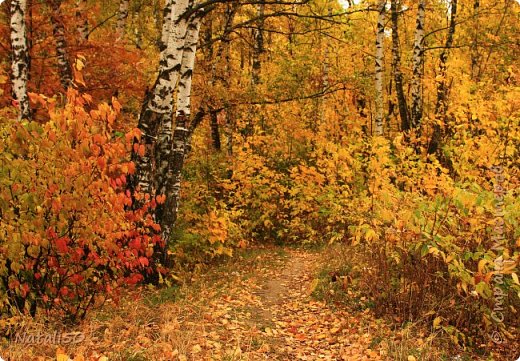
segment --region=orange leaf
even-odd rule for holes
[[[139,148],[138,153],[142,158],[145,154],[145,146],[141,144],[140,146],[139,144]]]

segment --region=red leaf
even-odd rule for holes
[[[68,251],[67,240],[65,237],[61,237],[63,238],[60,238],[55,241],[56,247],[60,253],[65,253]]]
[[[149,262],[147,258],[145,257],[139,257],[139,264],[140,262],[141,266],[146,267],[149,265]]]

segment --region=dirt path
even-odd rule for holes
[[[324,303],[312,299],[311,294],[317,283],[316,274],[320,265],[318,254],[302,251],[289,250],[284,256],[259,255],[256,264],[252,269],[233,272],[233,276],[240,278],[239,287],[233,282],[222,288],[224,294],[211,300],[205,308],[203,318],[209,321],[205,326],[202,334],[204,338],[183,353],[188,359],[199,360],[370,360],[381,359],[377,350],[369,348],[371,339],[369,324],[365,326],[360,315],[352,316],[343,311],[333,310]]]
[[[80,355],[79,360],[99,359],[100,355],[107,356],[109,360],[141,361],[150,360],[186,361],[217,360],[381,360],[378,344],[373,342],[374,338],[370,328],[373,323],[371,316],[361,312],[353,316],[340,309],[335,310],[325,304],[312,298],[311,294],[317,283],[316,274],[320,268],[319,254],[310,252],[275,248],[261,250],[242,257],[237,257],[194,278],[191,283],[181,289],[167,288],[144,295],[137,295],[135,300],[129,299],[110,309],[95,313],[80,329],[87,337],[81,344],[65,346],[65,353],[74,359],[74,355]],[[34,356],[56,356],[56,347],[52,345],[38,345],[34,347],[23,345],[14,345],[11,359],[17,360],[16,355],[23,355],[25,361]]]
[[[295,360],[339,360],[378,359],[378,353],[355,343],[360,330],[351,328],[358,326],[356,321],[343,312],[331,310],[325,303],[313,300],[311,294],[316,286],[316,274],[320,265],[318,254],[299,251],[291,251],[286,264],[282,270],[274,270],[272,276],[267,278],[264,289],[259,293],[264,316],[274,327],[265,327],[264,332],[268,337],[266,359]],[[354,330],[354,337],[350,336]]]

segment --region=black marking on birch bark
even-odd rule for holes
[[[165,248],[168,249],[168,245],[171,237],[171,228],[176,222],[180,198],[181,180],[181,173],[183,168],[185,156],[186,144],[188,133],[186,126],[187,115],[181,112],[176,118],[176,126],[173,137],[173,148],[170,156],[168,172],[164,180],[164,188],[167,193],[166,202],[158,207],[156,212],[157,220],[161,226],[163,239],[165,240],[166,244]]]

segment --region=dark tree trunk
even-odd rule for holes
[[[210,123],[212,140],[214,149],[218,151],[222,150],[221,149],[220,133],[218,121],[218,115],[217,111],[212,110],[211,112],[210,110]]]
[[[67,42],[65,36],[65,29],[63,24],[63,20],[60,7],[62,2],[61,0],[54,0],[50,2],[52,8],[51,21],[53,28],[53,33],[56,43],[56,51],[59,74],[60,74],[60,81],[62,86],[65,91],[72,86],[73,77],[69,54],[68,55]]]
[[[416,23],[415,36],[413,52],[413,68],[412,91],[411,122],[411,126],[415,128],[420,128],[423,114],[423,93],[424,53],[424,32],[425,10],[425,0],[419,0],[417,12]]]
[[[399,112],[401,121],[401,131],[407,131],[411,128],[408,115],[408,110],[406,97],[403,88],[403,78],[401,68],[401,62],[398,21],[397,0],[391,0],[391,9],[392,31],[392,64],[394,75],[394,79],[397,96]]]
[[[428,154],[433,154],[437,152],[441,144],[443,128],[439,123],[440,122],[444,124],[446,120],[447,108],[448,107],[447,100],[448,102],[447,95],[448,90],[447,81],[447,64],[449,51],[453,44],[453,41],[456,28],[457,0],[451,0],[450,12],[451,12],[449,28],[445,46],[440,56],[439,73],[438,77],[439,79],[437,86],[437,96],[435,112],[436,121],[434,124],[433,133],[428,148]]]

